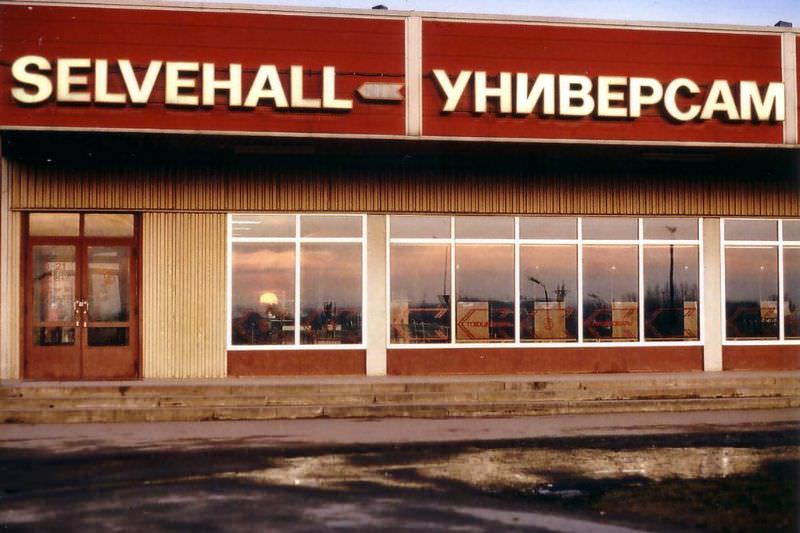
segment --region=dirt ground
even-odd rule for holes
[[[350,442],[325,442],[325,425],[268,424],[258,439],[258,426],[224,426],[161,427],[149,433],[166,437],[144,446],[149,425],[111,426],[105,441],[99,433],[91,441],[92,427],[0,426],[0,530],[160,531],[243,531],[258,530],[311,531],[347,529],[584,531],[798,531],[798,480],[800,476],[800,420],[795,409],[781,412],[716,413],[707,420],[682,416],[616,416],[569,417],[444,421],[410,421],[341,421],[337,431],[352,431]],[[379,436],[413,432],[402,442]],[[513,426],[520,427],[518,439],[507,436]],[[129,432],[129,445],[113,432]],[[444,438],[455,427],[459,438]],[[417,423],[420,440],[412,438]]]

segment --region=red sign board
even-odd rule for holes
[[[405,83],[405,25],[403,19],[239,13],[212,11],[70,7],[0,4],[0,125],[31,127],[96,128],[150,130],[262,132],[313,134],[401,135],[405,134],[405,109],[402,102],[369,98],[375,91],[369,82]],[[202,93],[206,85],[216,86],[208,96]],[[234,95],[228,82],[235,78]],[[16,60],[17,76],[12,73]],[[17,99],[11,93],[17,87]]]
[[[703,31],[678,31],[523,24],[509,24],[429,20],[423,22],[422,94],[423,104],[423,136],[584,140],[783,143],[783,122],[779,120],[743,120],[743,116],[730,117],[709,107],[710,118],[704,119],[699,115],[716,79],[727,94],[717,94],[719,110],[727,97],[740,111],[738,88],[745,80],[762,92],[769,83],[779,86],[782,80],[781,37],[777,34],[746,34]],[[537,75],[545,73],[555,77],[551,82],[559,92],[558,77],[567,75],[582,78],[592,101],[598,104],[572,116],[558,116],[558,109],[546,114],[541,107],[530,112],[516,113],[516,94],[511,94],[504,111],[496,88],[505,82],[517,84],[516,74],[526,74],[531,84]],[[600,116],[597,89],[601,77],[616,83],[616,93],[620,98],[611,104],[621,111],[628,106],[632,78],[657,80],[665,97],[657,105],[643,105],[639,117],[631,116],[630,110],[621,117]],[[465,77],[464,93],[452,112],[442,112],[450,84],[455,85],[459,72],[474,72],[471,79]],[[666,112],[667,88],[678,79],[678,85],[672,99],[677,112],[672,116]],[[490,88],[485,110],[477,107],[476,88],[479,84]],[[446,73],[449,80],[437,79],[436,70]],[[680,80],[688,80],[697,86],[696,91]],[[692,118],[675,119],[682,113]]]

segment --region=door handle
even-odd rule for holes
[[[83,300],[75,300],[73,303],[73,308],[75,323],[75,327],[80,327],[81,323],[80,320],[83,304]]]
[[[89,302],[84,299],[83,302],[83,327],[86,328],[87,326],[88,316],[89,306]]]

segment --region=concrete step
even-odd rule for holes
[[[517,416],[567,414],[588,414],[638,412],[669,412],[732,409],[770,409],[800,407],[800,397],[787,397],[672,399],[640,400],[597,400],[570,402],[547,400],[521,402],[473,402],[467,403],[401,404],[335,405],[321,406],[307,405],[227,407],[223,406],[189,407],[163,407],[155,409],[123,408],[85,409],[56,408],[50,409],[8,408],[0,410],[0,423],[90,423],[113,422],[160,422],[218,420],[259,420],[278,419],[404,417],[427,418]]]
[[[447,393],[461,394],[502,393],[509,391],[570,392],[649,390],[659,391],[702,390],[731,390],[740,388],[763,389],[800,389],[800,377],[789,377],[747,378],[732,378],[630,379],[540,379],[504,381],[500,380],[470,381],[444,381],[420,382],[326,383],[304,384],[231,384],[183,385],[176,383],[165,385],[150,385],[145,382],[128,385],[94,385],[87,383],[74,384],[67,382],[56,385],[31,383],[23,385],[0,386],[0,400],[26,397],[31,398],[84,397],[88,395],[113,397],[250,396],[301,396],[319,394],[338,394],[351,396],[368,395]]]
[[[73,409],[191,407],[232,407],[294,405],[312,405],[407,404],[490,402],[511,402],[547,399],[565,401],[659,399],[745,397],[788,397],[800,395],[800,387],[787,386],[753,387],[749,383],[744,386],[718,386],[699,388],[685,387],[636,389],[623,387],[621,391],[610,387],[595,389],[551,390],[546,388],[528,389],[481,390],[469,392],[435,391],[400,392],[336,393],[332,394],[328,391],[281,394],[273,390],[264,391],[234,390],[229,395],[221,394],[219,390],[201,390],[195,395],[160,395],[153,393],[145,395],[110,394],[106,391],[95,392],[92,388],[84,390],[82,395],[72,394],[57,396],[25,395],[0,399],[0,408],[7,407],[22,409]]]

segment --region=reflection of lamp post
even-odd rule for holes
[[[545,298],[545,302],[549,304],[549,298],[547,289],[545,284],[537,279],[533,277],[529,277],[529,280],[534,283],[542,287],[544,292]],[[534,300],[535,302],[535,297]]]
[[[614,264],[610,268],[612,272],[611,289],[611,297],[610,302],[613,307],[614,300],[615,284],[616,272],[617,268]]]
[[[669,304],[671,323],[670,334],[675,331],[676,320],[675,299],[674,276],[674,244],[670,242],[669,249],[670,256],[669,271]],[[672,239],[677,230],[677,226],[672,226],[666,225],[665,227],[670,234],[670,238]]]

